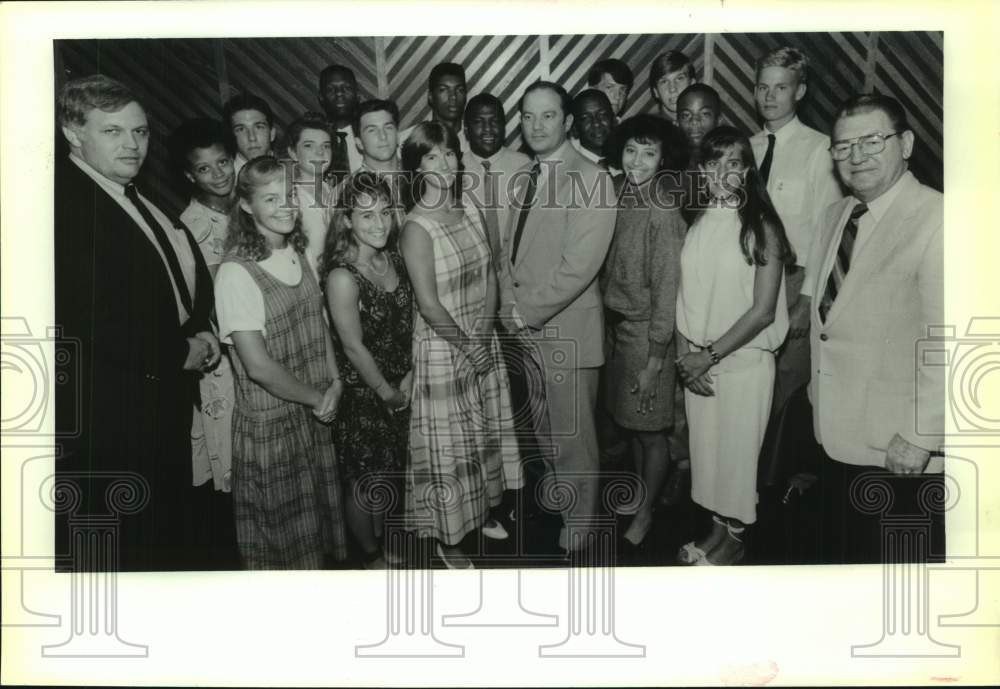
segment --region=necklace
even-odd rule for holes
[[[223,215],[229,215],[230,210],[226,208],[220,208],[210,203],[205,200],[199,199],[199,203],[216,212]]]
[[[389,267],[389,261],[386,257],[384,268],[380,271],[375,269],[373,261],[369,261],[364,263],[358,262],[357,261],[357,265],[368,268],[373,274],[379,277],[383,277],[387,274]]]

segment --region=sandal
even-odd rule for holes
[[[693,563],[698,566],[714,566],[735,565],[741,563],[745,556],[745,547],[743,547],[743,540],[739,536],[746,530],[745,526],[736,527],[721,519],[715,514],[712,518],[715,523],[725,527],[729,538],[741,544],[741,546],[736,557],[727,562],[711,562],[706,556]]]
[[[693,565],[712,564],[707,561],[705,551],[694,545],[694,541],[683,545],[677,554],[677,558],[682,564],[689,565]]]

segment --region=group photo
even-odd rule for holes
[[[946,369],[918,357],[916,348],[944,321],[943,32],[437,36],[55,40],[54,321],[78,349],[77,382],[55,391],[56,428],[74,428],[55,463],[58,488],[71,496],[55,513],[56,570],[168,571],[861,564],[945,559],[944,453]],[[922,530],[913,549],[886,549],[885,522],[913,516]]]

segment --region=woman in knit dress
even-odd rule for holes
[[[645,491],[624,537],[632,546],[641,544],[652,524],[652,507],[662,487],[668,468],[667,430],[673,423],[674,384],[674,315],[680,271],[680,252],[686,230],[672,177],[663,172],[685,168],[686,146],[681,131],[661,118],[651,115],[640,115],[625,120],[615,132],[613,164],[625,173],[615,179],[618,207],[615,232],[600,281],[607,316],[606,361],[603,386],[606,407],[616,424],[631,436],[633,458]]]
[[[343,185],[321,260],[321,274],[335,335],[334,344],[345,387],[341,403],[350,412],[336,416],[333,433],[347,494],[345,504],[348,527],[361,549],[363,565],[369,569],[381,569],[399,553],[385,553],[382,546],[384,514],[376,509],[380,502],[376,498],[390,483],[392,490],[404,465],[408,443],[409,416],[408,409],[412,378],[411,363],[413,307],[412,292],[401,256],[389,247],[397,230],[390,188],[372,172],[358,172]]]
[[[690,429],[693,500],[712,512],[712,529],[706,536],[684,545],[677,557],[685,564],[711,565],[740,563],[746,552],[741,538],[746,526],[755,521],[757,461],[769,414],[775,369],[774,354],[786,337],[788,321],[784,288],[784,266],[794,261],[794,254],[758,172],[747,137],[735,128],[724,126],[710,131],[700,144],[699,169],[707,183],[709,205],[695,210],[681,254],[681,281],[677,304],[678,372],[687,388],[685,398]]]
[[[346,555],[339,479],[329,423],[337,412],[342,386],[329,331],[323,316],[322,292],[304,255],[305,243],[294,202],[288,191],[284,165],[264,155],[247,162],[238,176],[237,195],[239,200],[230,223],[227,252],[216,279],[216,303],[222,341],[231,345],[237,398],[233,421],[233,494],[238,545],[247,569],[321,569],[327,557],[342,560]]]
[[[456,135],[448,127],[435,121],[418,124],[402,147],[403,170],[415,175],[406,222],[401,237],[401,248],[412,283],[418,311],[415,320],[413,346],[414,378],[411,408],[410,463],[407,470],[406,521],[416,534],[437,539],[437,552],[448,568],[464,569],[473,567],[458,545],[466,535],[479,527],[486,536],[505,538],[507,534],[497,522],[489,518],[489,509],[499,504],[504,490],[521,487],[522,476],[509,396],[507,378],[493,324],[498,305],[498,289],[482,217],[474,206],[461,207],[456,182],[460,149]]]

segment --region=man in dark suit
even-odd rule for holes
[[[56,395],[57,428],[75,419],[80,433],[64,446],[63,456],[57,460],[57,479],[80,487],[80,502],[68,520],[56,520],[56,555],[67,554],[80,526],[102,526],[110,516],[118,535],[117,559],[95,559],[86,546],[73,548],[73,568],[89,570],[144,570],[183,569],[199,566],[187,526],[198,523],[200,500],[193,500],[190,429],[197,386],[193,372],[212,368],[221,354],[209,324],[212,296],[211,278],[189,231],[136,191],[134,183],[148,150],[149,128],[144,109],[125,85],[100,74],[67,82],[58,98],[59,121],[71,154],[57,164],[55,184],[55,314],[64,336],[79,341],[80,396]],[[138,488],[133,493],[112,487],[119,476]]]

